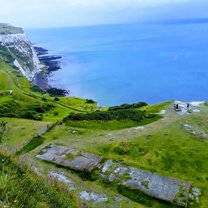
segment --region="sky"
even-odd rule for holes
[[[207,0],[0,0],[0,22],[5,23],[9,23],[16,26],[20,26],[26,28],[62,27],[69,26],[95,25],[104,24],[124,23],[129,22],[145,21],[153,19],[155,20],[159,19],[202,18],[208,17],[208,4]]]

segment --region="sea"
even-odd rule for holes
[[[27,35],[34,45],[48,49],[50,55],[62,55],[61,63],[62,69],[55,72],[49,77],[49,81],[52,86],[66,89],[70,91],[69,95],[96,100],[102,106],[118,105],[124,103],[131,103],[144,101],[150,104],[173,100],[182,100],[186,101],[201,100],[208,100],[208,22],[187,22],[162,23],[140,23],[108,25],[38,29],[26,29]]]

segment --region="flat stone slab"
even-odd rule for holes
[[[147,171],[140,170],[135,168],[130,168],[129,173],[130,179],[126,181],[123,182],[123,184],[135,189],[137,189],[145,193],[150,196],[170,202],[175,203],[181,206],[185,206],[186,207],[187,205],[189,194],[191,188],[191,184],[186,182],[174,179],[156,174],[151,173]]]
[[[192,190],[192,187],[190,183],[157,174],[135,168],[126,166],[126,167],[120,164],[115,163],[109,160],[103,164],[102,168],[102,172],[101,176],[108,180],[108,181],[123,185],[127,188],[131,190],[138,190],[147,195],[152,197],[172,203],[176,204],[180,206],[187,207],[188,201],[194,198],[199,202],[199,195],[197,195],[195,190],[199,192],[196,188]]]
[[[40,154],[35,157],[53,163],[69,168],[76,171],[86,171],[90,173],[92,171],[97,167],[100,172],[100,177],[105,179],[118,185],[122,185],[131,190],[138,190],[143,193],[149,196],[185,207],[187,207],[189,201],[196,201],[198,204],[201,193],[200,189],[193,187],[190,183],[172,178],[168,177],[131,167],[109,160],[108,160],[101,164],[102,157],[98,155],[87,152],[77,150],[72,147],[67,147],[51,144],[43,149]],[[93,193],[83,192],[80,196],[81,199],[86,200],[93,200],[97,201],[98,198],[106,199],[104,196],[98,197]],[[65,175],[58,175],[53,173],[52,175],[62,181],[66,181]]]
[[[55,145],[56,144],[51,144],[43,149],[41,153],[35,157],[38,158],[42,160],[54,163],[77,171],[86,171],[90,172],[99,165],[99,164],[102,159],[102,157],[98,155],[82,151],[77,150],[72,147],[67,148],[67,147]]]

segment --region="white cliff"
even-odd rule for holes
[[[9,58],[9,62],[18,68],[24,76],[25,76],[31,81],[32,81],[36,73],[41,71],[40,67],[40,63],[37,56],[32,44],[27,37],[25,33],[20,31],[19,33],[9,34],[4,33],[0,33],[0,47],[3,47],[7,52],[5,57],[5,54],[0,54],[0,58],[4,59],[8,61],[8,56]]]

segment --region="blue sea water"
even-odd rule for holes
[[[111,25],[95,26],[46,29],[26,30],[27,34],[31,41],[37,45],[49,49],[50,53],[63,56],[62,63],[62,69],[54,73],[50,80],[53,86],[64,88],[70,90],[71,95],[87,98],[91,98],[97,101],[102,105],[114,105],[124,103],[131,103],[141,101],[145,101],[149,103],[156,103],[164,101],[176,99],[185,100],[208,100],[208,23],[199,24],[195,23],[183,24],[134,24]]]

